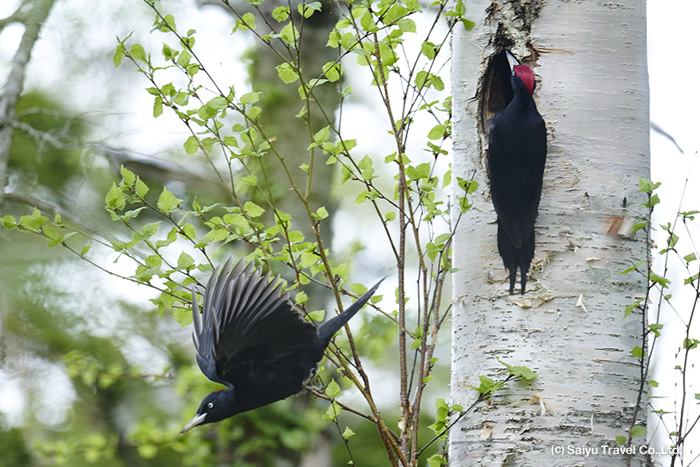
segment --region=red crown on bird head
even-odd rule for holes
[[[521,79],[525,86],[528,90],[531,95],[534,90],[534,85],[535,81],[533,71],[526,65],[521,64],[513,66],[513,72]]]

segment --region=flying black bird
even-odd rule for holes
[[[497,241],[499,253],[510,276],[510,294],[514,293],[516,274],[519,267],[521,282],[521,295],[525,292],[528,272],[534,253],[534,226],[538,211],[541,194],[547,147],[545,122],[537,110],[532,94],[535,88],[534,74],[528,66],[520,64],[507,50],[506,55],[512,71],[511,82],[513,97],[507,107],[496,114],[490,121],[489,146],[487,158],[492,201],[498,217]]]
[[[196,426],[219,421],[237,414],[281,400],[302,390],[303,382],[313,374],[333,335],[350,320],[375,292],[381,281],[340,314],[335,316],[319,327],[304,319],[286,293],[282,294],[278,277],[271,281],[271,272],[262,278],[261,268],[255,270],[252,262],[248,265],[241,259],[232,270],[230,258],[223,267],[217,268],[209,280],[204,297],[202,315],[193,292],[194,343],[197,362],[201,370],[210,380],[224,385],[228,388],[213,392],[204,398],[194,418],[182,429],[181,434]]]

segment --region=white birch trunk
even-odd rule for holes
[[[488,57],[495,52],[490,40],[500,21],[510,28],[514,25],[511,6],[498,0],[499,7],[488,17],[485,11],[493,2],[480,0],[467,3],[467,17],[478,24],[470,33],[457,26],[452,45],[454,172],[465,179],[475,176],[480,185],[473,197],[474,208],[462,217],[455,240],[453,262],[458,271],[453,278],[452,402],[468,406],[478,394],[466,385],[479,386],[479,374],[502,380],[506,374],[497,357],[512,365],[524,365],[536,371],[539,377],[531,384],[511,382],[489,402],[463,418],[450,432],[449,465],[628,465],[641,465],[645,460],[638,450],[630,459],[613,451],[616,435],[627,435],[639,389],[640,368],[629,352],[641,344],[642,316],[634,313],[623,321],[624,307],[644,293],[646,284],[637,274],[619,275],[620,271],[646,256],[646,242],[642,234],[621,236],[610,225],[621,218],[633,223],[645,219],[647,210],[639,205],[647,199],[638,192],[639,177],[649,177],[649,100],[646,55],[645,2],[629,0],[618,2],[521,2],[530,8],[542,4],[529,35],[516,36],[515,54],[522,58],[525,37],[541,54],[534,68],[537,80],[535,99],[548,127],[548,155],[539,217],[536,226],[536,250],[526,296],[508,296],[507,276],[497,251],[495,216],[491,202],[476,117],[478,102],[473,100]],[[644,425],[646,400],[636,419]]]

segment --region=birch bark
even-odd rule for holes
[[[649,98],[646,62],[645,2],[535,1],[525,3],[481,0],[468,3],[467,16],[478,24],[471,32],[456,27],[452,47],[454,172],[458,176],[479,181],[473,209],[461,221],[454,243],[454,266],[460,270],[453,277],[452,399],[467,407],[477,396],[467,385],[479,386],[478,375],[504,379],[504,368],[496,358],[513,365],[526,365],[539,374],[532,384],[510,383],[488,403],[463,418],[450,432],[449,465],[642,465],[646,461],[638,448],[631,458],[616,451],[615,435],[627,434],[639,388],[640,368],[629,352],[641,343],[643,325],[640,313],[623,319],[624,307],[645,292],[645,283],[635,275],[619,275],[620,271],[646,256],[646,239],[626,232],[625,226],[646,218],[645,197],[638,192],[638,179],[649,176]],[[491,204],[484,161],[485,148],[478,124],[479,104],[488,58],[501,49],[495,45],[504,39],[520,59],[535,49],[539,55],[531,64],[537,77],[536,102],[548,126],[548,155],[540,212],[536,229],[536,251],[526,296],[509,296],[505,272],[496,248],[496,217]],[[636,420],[646,421],[643,407]]]

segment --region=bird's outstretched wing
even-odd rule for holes
[[[255,269],[253,263],[246,265],[244,260],[239,261],[231,270],[231,259],[222,267],[215,270],[206,287],[201,322],[198,322],[197,301],[193,300],[195,319],[194,334],[193,338],[200,368],[209,379],[230,386],[235,386],[238,379],[250,377],[237,373],[237,369],[245,368],[244,372],[249,372],[257,366],[270,365],[295,353],[318,346],[317,328],[313,324],[306,322],[292,304],[287,294],[281,294],[279,279],[271,280],[271,273],[262,277],[261,269]]]

